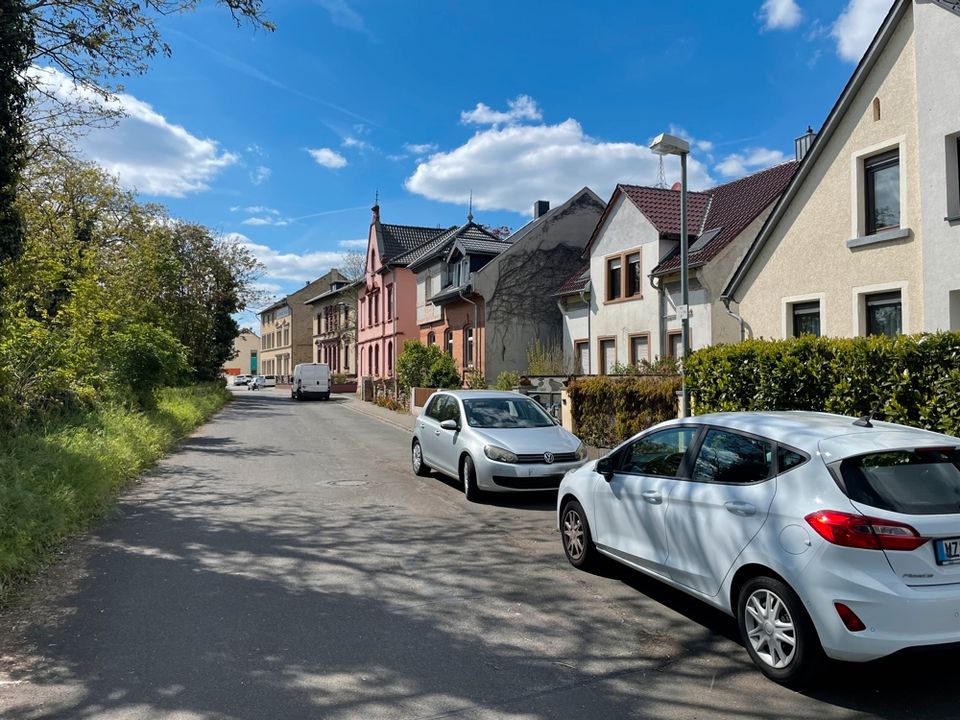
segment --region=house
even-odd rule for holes
[[[315,349],[315,362],[328,364],[332,373],[357,374],[357,306],[358,294],[362,279],[351,283],[338,281],[331,284],[331,290],[306,300],[304,304],[310,306],[313,317],[313,345]]]
[[[220,372],[224,375],[258,374],[258,353],[261,343],[260,337],[250,329],[242,329],[233,342],[233,355],[231,359],[226,361]]]
[[[263,309],[259,314],[261,326],[260,374],[286,376],[291,375],[296,364],[313,362],[313,316],[309,307],[303,303],[307,299],[329,291],[334,283],[345,283],[349,280],[336,269],[331,269],[328,273]]]
[[[483,367],[479,345],[483,326],[481,301],[474,297],[472,277],[495,257],[510,247],[510,243],[499,238],[474,222],[471,213],[466,224],[449,230],[406,256],[411,271],[416,273],[416,312],[420,341],[427,345],[438,344],[453,357],[462,376],[470,369]]]
[[[360,375],[371,377],[395,377],[396,356],[402,351],[403,340],[419,339],[416,308],[416,276],[407,268],[408,260],[401,257],[422,246],[448,230],[443,228],[385,224],[381,223],[379,205],[374,205],[368,235],[365,276],[357,294],[357,360]]]
[[[960,329],[960,140],[960,4],[949,0],[897,0],[816,136],[788,187],[723,290],[723,301],[741,318],[748,336],[784,339],[802,333],[846,337]]]
[[[681,353],[681,321],[675,309],[680,302],[680,192],[676,189],[622,185],[616,187],[583,252],[583,262],[553,292],[563,315],[564,348],[574,358],[574,366],[580,373],[610,373],[616,364],[636,366],[663,356],[678,357]],[[705,191],[688,193],[688,278],[691,348],[739,340],[739,323],[717,303],[721,289],[795,171],[798,163],[790,161]]]
[[[535,203],[532,219],[506,239],[510,246],[473,275],[473,297],[481,309],[480,366],[489,382],[495,380],[502,371],[526,373],[530,346],[538,340],[544,348],[560,347],[563,336],[563,319],[552,293],[579,265],[584,246],[605,209],[604,201],[585,186],[561,204],[551,209],[548,202],[542,200]]]

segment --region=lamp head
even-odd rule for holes
[[[689,142],[677,136],[666,133],[662,133],[653,140],[650,146],[652,152],[659,155],[679,155],[688,154],[690,149]]]

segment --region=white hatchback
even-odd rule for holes
[[[604,555],[657,578],[735,616],[745,646],[756,665],[770,678],[785,683],[800,681],[823,655],[846,661],[868,661],[911,647],[960,643],[960,439],[894,424],[820,413],[788,412],[746,412],[707,415],[662,423],[628,440],[604,457],[566,475],[558,493],[558,523],[566,556],[575,567],[585,568]]]

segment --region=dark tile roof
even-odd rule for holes
[[[444,228],[433,228],[402,225],[380,224],[381,234],[384,246],[382,260],[384,264],[392,262],[394,258],[419,247],[441,233],[445,232]]]
[[[620,184],[618,187],[648,219],[661,234],[680,236],[680,191],[678,190]],[[688,211],[687,225],[689,235],[699,235],[702,230],[704,218],[707,212],[711,197],[709,192],[688,192]]]
[[[410,266],[416,264],[422,260],[443,252],[452,244],[454,235],[456,234],[457,228],[455,227],[444,230],[434,237],[428,240],[424,243],[394,258],[391,262],[395,264]]]
[[[762,212],[779,198],[795,173],[799,163],[794,161],[789,161],[700,193],[711,198],[701,232],[705,235],[714,230],[720,230],[699,248],[690,253],[688,260],[691,266],[701,265],[712,259],[735,238],[743,232]],[[652,272],[656,275],[678,270],[680,266],[679,250],[664,258]]]
[[[458,228],[452,228],[420,247],[397,258],[397,262],[404,262],[412,269],[416,269],[447,254],[457,241],[476,243],[495,243],[501,248],[493,252],[500,252],[509,247],[510,243],[502,242],[479,225],[471,222]],[[476,250],[490,255],[491,250]]]
[[[589,262],[584,262],[573,275],[568,278],[552,295],[559,297],[574,294],[578,294],[583,291],[589,281],[590,271],[590,266]]]
[[[456,242],[462,246],[467,253],[473,252],[485,254],[498,254],[511,246],[512,243],[501,240],[478,228],[471,228],[469,231],[460,235],[456,238]]]

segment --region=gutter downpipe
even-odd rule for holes
[[[480,341],[480,330],[478,320],[478,307],[477,303],[467,298],[464,294],[464,287],[457,291],[461,299],[471,304],[474,309],[473,313],[474,343],[474,354],[476,359],[475,366],[477,370],[482,372],[481,362],[479,361],[480,355],[478,348]],[[472,288],[472,282],[466,286]]]
[[[587,370],[588,375],[592,375],[592,352],[591,321],[592,287],[592,282],[588,279],[580,293],[579,292],[581,301],[587,304],[588,339]],[[585,298],[585,294],[591,291],[591,300],[589,303]]]
[[[721,296],[720,299],[724,305],[726,313],[738,321],[740,334],[740,340],[742,343],[745,339],[745,321],[741,316],[730,309],[730,304],[733,298],[728,296]]]

